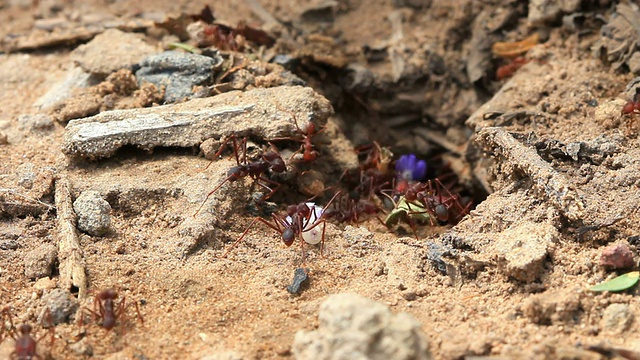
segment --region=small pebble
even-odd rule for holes
[[[86,339],[84,339],[80,341],[72,344],[67,347],[75,354],[79,356],[89,356],[89,357],[93,355],[93,349],[90,343],[87,342]]]
[[[416,292],[409,290],[405,291],[404,290],[401,294],[404,299],[408,301],[414,301],[417,297],[417,296]]]
[[[34,283],[34,288],[35,290],[40,292],[46,290],[50,290],[55,288],[57,284],[56,280],[52,279],[48,277],[44,277],[39,279]]]
[[[606,247],[602,250],[600,260],[600,265],[607,269],[624,269],[631,268],[635,266],[635,262],[633,257],[633,253],[629,246],[626,242],[617,242]]]
[[[629,305],[625,304],[611,304],[604,310],[603,317],[603,327],[607,330],[617,333],[622,333],[628,329],[633,321],[634,315],[630,310]]]
[[[287,286],[287,291],[292,294],[297,294],[300,290],[302,285],[308,278],[308,269],[302,268],[297,268],[295,271],[293,281],[291,285]]]
[[[111,207],[109,203],[101,197],[100,193],[96,191],[83,191],[73,204],[74,211],[76,212],[78,219],[77,225],[78,229],[90,235],[96,236],[100,236],[104,235],[108,232],[111,225]]]
[[[19,247],[19,243],[15,240],[12,239],[10,240],[0,242],[0,250],[15,250]]]
[[[63,323],[68,322],[71,316],[78,310],[79,304],[77,300],[67,291],[60,289],[53,289],[50,293],[43,297],[44,304],[45,304],[43,312],[39,318],[39,321],[45,328],[47,324],[57,325]],[[48,308],[49,315],[46,314]]]
[[[24,272],[26,277],[30,279],[37,279],[51,276],[57,257],[57,247],[51,244],[45,244],[27,253],[24,258]]]

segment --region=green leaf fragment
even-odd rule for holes
[[[395,208],[390,212],[385,220],[385,225],[390,226],[395,224],[402,219],[406,219],[408,217],[419,222],[428,222],[432,221],[432,216],[427,210],[427,209],[420,205],[412,202],[407,202],[403,195],[398,202]]]
[[[169,49],[174,49],[178,48],[186,51],[191,53],[200,54],[201,51],[197,48],[187,44],[183,43],[181,43],[173,42],[168,44]]]
[[[640,271],[636,271],[627,273],[605,282],[596,285],[589,288],[589,290],[594,291],[609,291],[613,292],[622,291],[630,288],[635,285],[639,281],[640,275]]]

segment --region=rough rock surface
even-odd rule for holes
[[[111,207],[109,203],[102,198],[99,192],[95,191],[85,191],[75,200],[73,206],[78,218],[77,226],[79,230],[94,236],[101,236],[105,234],[109,231],[111,224]]]
[[[140,62],[147,56],[156,52],[156,48],[144,42],[138,35],[121,31],[117,29],[109,29],[98,35],[90,42],[75,49],[72,55],[72,59],[87,72],[101,76],[105,76],[120,69],[128,69],[133,70],[133,67]]]
[[[430,359],[428,342],[424,339],[420,329],[420,323],[412,316],[406,313],[394,314],[384,305],[357,295],[348,293],[344,293],[330,296],[321,306],[319,316],[320,325],[316,331],[300,331],[296,334],[293,347],[293,352],[297,359],[336,359],[351,359],[355,360],[410,359]]]
[[[65,154],[72,156],[93,158],[108,157],[123,145],[133,145],[146,149],[162,146],[190,147],[200,145],[205,139],[225,137],[234,134],[238,136],[252,135],[267,139],[293,135],[297,130],[293,117],[297,118],[298,126],[305,128],[310,120],[318,127],[323,126],[333,109],[327,100],[310,88],[296,86],[292,87],[284,86],[264,89],[260,88],[245,92],[234,91],[207,98],[191,100],[180,104],[141,109],[106,111],[92,117],[70,121],[66,129],[62,149]]]
[[[141,68],[135,73],[139,83],[148,82],[152,83],[159,88],[164,87],[164,98],[165,102],[170,103],[178,101],[192,95],[194,86],[205,84],[212,78],[214,68],[220,64],[222,60],[196,54],[187,53],[176,51],[168,51],[145,58],[141,63]]]
[[[36,279],[49,276],[52,274],[57,255],[57,249],[54,245],[48,244],[44,244],[27,253],[24,259],[24,273],[27,278],[32,279]]]

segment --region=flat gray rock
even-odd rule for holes
[[[97,36],[87,44],[79,46],[72,54],[72,59],[81,67],[86,71],[93,74],[104,76],[121,69],[128,69],[133,70],[133,66],[139,63],[146,57],[156,52],[156,49],[142,40],[138,35],[121,31],[117,29],[108,29]]]
[[[301,129],[305,129],[310,121],[320,129],[333,112],[330,102],[310,88],[297,86],[283,86],[272,88],[258,88],[246,92],[234,91],[207,98],[195,99],[183,103],[147,108],[107,111],[91,117],[70,121],[66,127],[62,148],[63,153],[71,157],[92,158],[90,159],[109,157],[124,145],[131,145],[148,150],[158,147],[191,147],[200,145],[203,141],[212,138],[221,138],[234,134],[238,136],[251,135],[265,139],[291,136],[297,133],[295,120]]]
[[[152,83],[159,88],[164,87],[164,100],[168,103],[176,102],[193,95],[193,90],[194,86],[207,84],[212,78],[215,68],[221,65],[223,59],[219,56],[215,58],[201,55],[175,51],[167,51],[162,53],[147,57],[140,64],[141,68],[135,74],[139,83],[147,82]]]

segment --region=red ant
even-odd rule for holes
[[[499,67],[496,72],[496,77],[499,81],[509,77],[513,76],[516,71],[529,62],[529,60],[522,56],[517,56],[512,61],[505,65]]]
[[[468,214],[471,205],[471,201],[465,206],[463,206],[459,195],[453,195],[442,183],[439,179],[435,179],[435,188],[430,180],[426,183],[416,183],[411,185],[404,194],[405,198],[409,203],[417,201],[433,217],[440,223],[448,223],[454,225],[458,223],[464,215]],[[446,196],[442,195],[446,192]]]
[[[286,137],[271,139],[275,141],[286,140],[291,140],[298,141],[302,143],[299,150],[295,151],[290,158],[290,160],[294,158],[296,154],[303,153],[302,160],[304,162],[312,162],[316,160],[319,154],[312,142],[312,138],[326,129],[327,128],[323,127],[316,131],[316,126],[313,122],[309,121],[307,124],[306,131],[302,130],[299,126],[296,115],[292,114],[293,120],[297,130],[297,132],[301,135],[301,139],[297,139],[290,137]],[[282,109],[278,107],[279,110],[283,112],[290,112]]]
[[[321,255],[323,251],[325,239],[326,217],[324,213],[340,193],[339,191],[330,200],[323,209],[313,203],[308,202],[304,202],[297,205],[288,205],[286,212],[286,216],[275,214],[271,214],[273,223],[261,217],[256,217],[237,240],[229,247],[221,257],[226,257],[231,250],[241,242],[249,231],[257,222],[261,222],[281,234],[283,243],[288,247],[293,244],[297,236],[299,236],[304,263],[305,258],[304,247],[305,242],[313,245],[321,242]],[[320,238],[319,230],[315,229],[321,224],[323,225]]]
[[[371,145],[366,145],[356,148],[356,153],[360,156],[366,156],[358,168],[345,170],[341,176],[339,181],[341,181],[351,190],[355,191],[356,195],[351,198],[358,198],[362,195],[366,194],[370,198],[375,194],[380,194],[390,185],[393,178],[393,173],[389,170],[392,156],[391,152],[387,149],[375,142]]]
[[[632,114],[640,113],[640,93],[638,92],[637,92],[633,100],[629,100],[623,107],[622,110],[622,114],[629,114],[634,113]]]
[[[472,203],[470,202],[463,206],[459,195],[452,194],[442,183],[439,179],[435,179],[435,188],[431,180],[426,183],[417,182],[411,183],[405,192],[402,199],[403,205],[400,209],[405,209],[406,213],[404,217],[407,222],[410,226],[416,238],[419,241],[414,220],[419,214],[428,214],[423,218],[428,219],[432,226],[443,224],[450,224],[455,225],[461,220],[463,216],[469,213]],[[386,196],[396,203],[393,197],[385,193]],[[412,210],[412,204],[415,210]]]
[[[341,223],[343,222],[358,223],[362,214],[374,215],[381,211],[380,209],[372,200],[362,199],[357,200],[349,198],[348,194],[343,194],[333,205],[331,208],[327,209],[325,216],[327,218],[332,218]],[[380,222],[384,225],[384,222],[377,216],[376,216]]]
[[[37,345],[44,335],[36,339],[31,334],[33,330],[32,326],[25,323],[21,325],[16,329],[13,322],[9,307],[5,307],[2,311],[2,319],[0,331],[0,343],[4,338],[4,333],[5,331],[14,339],[15,343],[14,350],[10,353],[10,358],[16,360],[22,360],[43,359],[37,352]],[[52,326],[50,329],[51,341],[52,346],[54,342],[54,330]],[[4,318],[6,317],[10,324],[9,331],[5,329]],[[48,318],[51,316],[47,309]]]
[[[241,21],[236,28],[218,23],[206,25],[203,32],[205,37],[204,41],[200,45],[205,46],[212,45],[221,50],[238,51],[242,51],[245,46],[246,40],[250,41],[259,45],[272,46],[275,42],[274,38],[264,31],[252,27]]]
[[[262,155],[257,161],[247,162],[247,139],[244,137],[241,144],[242,148],[242,164],[238,152],[238,146],[235,136],[233,135],[229,138],[232,140],[234,153],[237,165],[228,170],[226,178],[208,194],[203,202],[194,215],[195,216],[202,209],[208,198],[224,184],[227,182],[234,182],[242,178],[249,176],[260,186],[270,192],[260,198],[259,202],[270,198],[276,191],[280,187],[280,183],[269,179],[263,176],[269,169],[275,173],[284,173],[287,169],[286,165],[284,161],[273,144],[270,144],[272,149]],[[229,139],[228,137],[223,143],[220,149],[214,156],[219,157]],[[273,184],[275,188],[268,186]]]
[[[126,304],[126,300],[125,296],[122,296],[121,300],[117,303],[118,293],[113,289],[109,288],[101,291],[94,297],[93,310],[89,309],[84,309],[87,311],[93,316],[95,320],[100,320],[99,326],[108,331],[112,330],[116,325],[118,319],[121,319],[121,323],[126,323],[126,310],[129,306],[134,305],[136,309],[138,320],[144,324],[137,302]],[[124,337],[124,326],[122,329],[122,334]],[[82,322],[82,317],[80,321]]]

